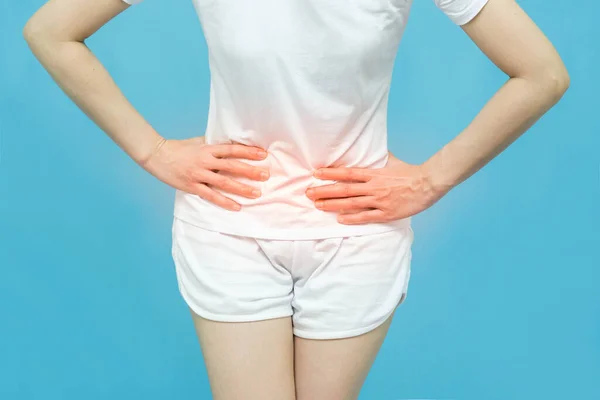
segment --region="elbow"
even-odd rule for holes
[[[28,20],[23,29],[22,32],[23,37],[28,44],[32,42],[34,35],[34,29],[32,26],[32,19]]]
[[[552,82],[553,94],[559,99],[564,95],[570,86],[570,78],[569,74],[563,64],[561,67],[551,73],[549,78]]]
[[[23,29],[22,32],[23,37],[30,47],[31,47],[36,43],[43,37],[43,30],[40,26],[34,16],[28,20]]]
[[[553,62],[535,69],[512,76],[522,78],[529,82],[532,88],[535,88],[535,92],[540,96],[544,97],[548,102],[553,104],[559,101],[569,88],[570,84],[570,77],[566,68],[562,62]]]
[[[43,44],[44,46],[60,41],[65,41],[56,32],[56,30],[47,21],[37,14],[34,14],[25,24],[22,30],[23,37],[33,51],[38,48]]]
[[[561,64],[549,67],[538,73],[538,77],[537,80],[541,85],[551,101],[554,103],[558,102],[566,92],[570,86],[570,76],[564,64],[560,63]]]
[[[57,32],[57,29],[50,24],[35,15],[27,21],[22,30],[23,37],[31,50],[36,56],[42,52],[47,52],[48,49],[55,48],[57,44],[64,42],[84,42],[81,40],[73,39],[66,35]]]

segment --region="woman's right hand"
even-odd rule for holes
[[[240,204],[218,192],[215,188],[249,198],[255,198],[260,197],[261,193],[259,189],[242,183],[218,173],[220,171],[258,181],[266,181],[269,177],[269,171],[264,168],[256,167],[240,161],[231,159],[264,160],[267,155],[266,151],[258,147],[248,146],[241,144],[225,144],[207,145],[203,136],[180,140],[163,140],[156,151],[142,166],[146,170],[161,181],[177,189],[193,194],[224,208],[233,211],[238,211],[242,208]]]

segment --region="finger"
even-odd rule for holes
[[[306,191],[306,195],[313,200],[331,198],[342,198],[367,195],[369,194],[369,187],[362,183],[356,183],[352,184],[346,183],[336,183],[334,184],[324,185],[310,188]]]
[[[354,225],[370,223],[378,223],[387,222],[384,212],[378,209],[360,212],[353,214],[348,214],[338,215],[337,219],[339,223],[347,225]]]
[[[226,176],[209,171],[202,171],[199,178],[201,182],[229,193],[236,194],[248,198],[259,198],[262,192],[257,188],[244,184]]]
[[[359,197],[354,197],[339,199],[317,200],[315,203],[316,208],[325,211],[331,211],[352,210],[368,208],[374,207],[375,202],[375,198],[371,196],[363,196]]]
[[[322,180],[350,181],[362,182],[366,182],[371,179],[371,175],[366,171],[370,171],[366,169],[356,168],[321,168],[316,170],[314,176]]]
[[[354,209],[344,210],[346,209],[339,210],[338,214],[344,215],[345,214],[354,214],[359,213],[365,211],[373,210],[375,208],[357,208],[359,209]]]
[[[231,211],[238,211],[242,208],[240,204],[210,188],[203,184],[196,185],[196,190],[195,194],[204,199],[216,205]]]
[[[240,161],[228,159],[216,159],[214,163],[214,169],[227,172],[235,175],[245,177],[253,180],[262,181],[266,181],[269,177],[269,173],[268,169],[264,168],[255,167]]]
[[[222,144],[218,145],[210,145],[210,151],[212,155],[218,158],[239,158],[255,160],[263,160],[267,156],[267,152],[260,148],[259,147],[242,145],[240,144]]]

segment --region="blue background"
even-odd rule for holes
[[[600,121],[598,117],[600,4],[592,0],[573,3],[523,0],[521,4],[558,48],[571,74],[571,87],[559,105],[501,155],[431,209],[413,218],[416,235],[410,290],[364,388],[361,399],[437,398],[442,399],[600,399],[600,169]],[[27,19],[43,1],[0,2],[0,399],[202,399],[210,397],[207,377],[189,315],[177,291],[170,250],[173,191],[140,169],[60,91],[29,51],[20,33]],[[209,76],[205,43],[191,1],[148,1],[123,13],[87,41],[138,110],[166,137],[181,138],[202,134],[207,118]],[[390,148],[400,159],[421,163],[459,132],[506,79],[430,1],[416,1],[397,59],[389,110]]]

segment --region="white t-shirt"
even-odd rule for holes
[[[237,179],[261,189],[262,197],[254,199],[223,193],[243,205],[239,212],[225,210],[195,195],[176,191],[175,217],[204,228],[230,234],[271,239],[299,240],[381,233],[410,225],[410,218],[380,224],[344,225],[336,222],[337,213],[318,210],[305,194],[306,188],[331,183],[313,178],[315,168],[330,166],[381,168],[387,163],[387,106],[393,68],[400,40],[407,23],[412,0],[192,0],[200,20],[207,44],[211,79],[208,118],[205,134],[208,145],[231,141],[263,147],[269,154],[265,160],[244,162],[269,168],[271,176],[266,182]],[[482,9],[487,0],[434,0],[439,8],[458,26],[467,23]],[[129,3],[138,3],[142,0],[123,0]]]

